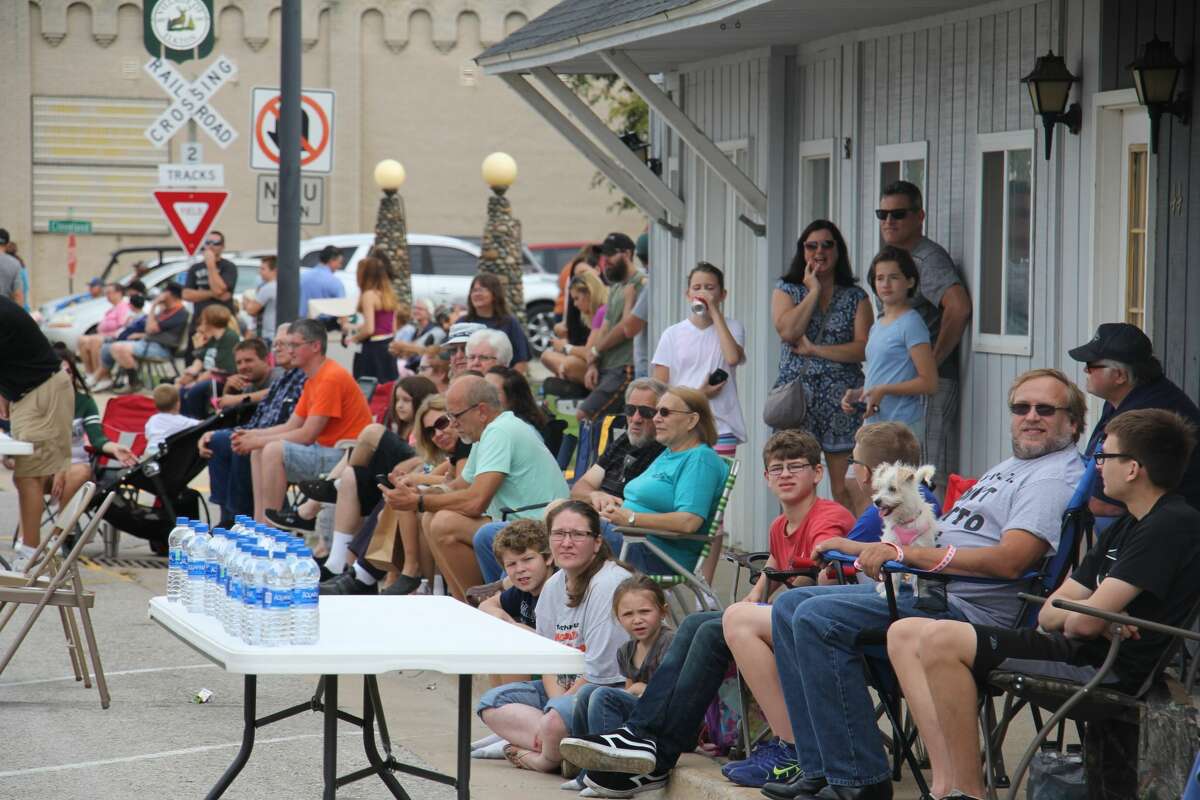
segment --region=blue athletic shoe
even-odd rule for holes
[[[787,782],[800,773],[800,769],[796,757],[794,748],[777,738],[756,747],[747,759],[726,764],[722,769],[722,773],[729,781],[742,786],[760,788],[767,782]]]

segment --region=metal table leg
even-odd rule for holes
[[[256,725],[256,675],[244,675],[244,730],[242,744],[233,762],[206,796],[206,800],[215,800],[221,797],[246,764],[253,748]]]
[[[335,800],[337,784],[336,755],[337,741],[337,731],[338,675],[325,675],[322,679],[324,686],[324,756],[323,761],[324,787],[323,800]]]
[[[457,800],[470,800],[470,780],[471,758],[470,747],[471,733],[472,691],[472,675],[460,675],[458,679],[458,706],[457,759]]]

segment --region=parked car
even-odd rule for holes
[[[106,283],[119,279],[111,276],[115,268],[124,261],[126,274],[132,268],[132,264],[140,259],[153,268],[167,262],[181,259],[182,248],[176,245],[149,245],[121,248],[111,252],[109,261],[101,271],[100,278]],[[36,310],[39,321],[46,321],[55,314],[71,305],[93,299],[89,292],[83,291],[59,297],[40,304]],[[126,283],[129,278],[120,278],[121,282]]]
[[[110,307],[108,300],[102,296],[78,301],[46,316],[40,327],[51,342],[61,342],[74,352],[80,335],[95,333],[99,322]],[[166,261],[149,272],[142,279],[150,296],[156,296],[165,281],[173,280],[180,284],[184,282],[188,268],[201,257]],[[235,296],[240,294],[247,288],[257,286],[259,282],[257,259],[235,257],[230,259],[237,267],[238,275]],[[116,281],[126,286],[134,277],[130,272]]]
[[[529,245],[529,249],[545,271],[557,274],[576,256],[583,247],[588,246],[599,247],[596,242],[568,242],[566,243],[542,243]]]
[[[428,298],[436,304],[465,304],[472,278],[476,275],[481,241],[476,237],[457,237],[410,233],[408,237],[414,298]],[[539,353],[547,347],[553,335],[554,305],[558,291],[556,275],[544,271],[525,247],[523,269],[523,283],[527,331],[532,348]],[[320,251],[329,244],[338,247],[343,254],[345,265],[338,277],[347,285],[347,297],[357,297],[356,272],[358,262],[367,255],[375,240],[373,233],[361,233],[318,237],[301,242],[301,267],[310,267],[318,264]]]

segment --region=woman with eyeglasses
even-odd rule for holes
[[[585,652],[585,673],[578,675],[544,675],[539,679],[510,683],[488,691],[481,698],[476,709],[482,721],[495,733],[509,742],[504,755],[517,768],[548,772],[558,771],[562,760],[558,750],[559,741],[573,733],[571,726],[576,696],[585,685],[624,687],[625,681],[618,668],[617,653],[629,637],[612,612],[614,594],[618,586],[632,575],[613,560],[614,556],[600,532],[600,518],[591,506],[580,500],[566,500],[553,507],[546,516],[551,554],[558,571],[546,581],[539,595],[535,613],[538,634]]]
[[[703,393],[687,387],[673,386],[658,400],[654,422],[656,438],[666,449],[645,471],[625,485],[623,503],[610,503],[601,510],[601,515],[615,526],[639,527],[684,534],[706,533],[728,474],[728,465],[712,448],[717,440],[716,425],[707,399]],[[682,567],[693,571],[704,542],[649,536],[652,541]],[[675,574],[675,570],[647,548],[637,544],[627,549],[626,560],[646,574],[659,575]]]
[[[800,427],[812,433],[823,449],[834,499],[852,509],[852,496],[845,477],[855,431],[863,421],[861,413],[846,414],[840,404],[847,390],[863,386],[864,377],[862,367],[872,314],[866,292],[856,284],[844,238],[836,226],[828,220],[816,220],[807,226],[798,240],[796,253],[787,273],[778,281],[772,295],[772,319],[782,342],[777,387],[801,379],[807,401],[807,412]]]
[[[490,273],[478,273],[472,281],[467,298],[467,314],[458,321],[481,323],[492,329],[502,332],[507,336],[512,347],[513,357],[510,366],[524,373],[531,357],[531,348],[526,332],[508,307],[502,280],[497,275]]]
[[[726,295],[723,271],[708,262],[699,261],[689,274],[686,292],[689,314],[685,320],[669,327],[663,332],[651,361],[654,378],[668,384],[674,383],[695,388],[708,398],[716,422],[718,438],[714,448],[719,455],[733,457],[739,444],[746,440],[746,431],[737,392],[736,370],[745,360],[745,330],[741,323],[725,316],[723,305]]]

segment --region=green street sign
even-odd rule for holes
[[[213,0],[143,0],[144,42],[147,51],[155,58],[165,58],[179,63],[208,56],[213,48],[215,21],[213,10]]]
[[[69,219],[67,220],[50,220],[48,224],[48,230],[51,233],[66,234],[92,234],[92,225],[91,221],[85,220],[77,220]]]

